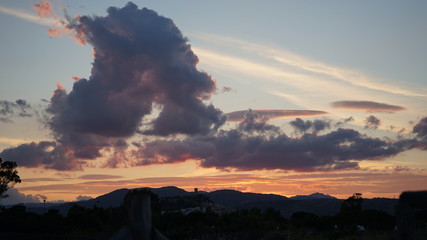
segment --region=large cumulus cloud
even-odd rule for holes
[[[69,26],[77,32],[89,43],[94,46],[95,56],[91,77],[87,79],[81,79],[74,84],[72,92],[65,97],[58,112],[55,112],[54,125],[60,129],[70,125],[76,132],[89,133],[110,137],[126,137],[132,135],[139,128],[142,118],[151,113],[154,106],[158,107],[160,113],[145,132],[152,134],[165,135],[180,133],[207,133],[210,129],[219,127],[225,120],[220,111],[211,105],[205,105],[203,100],[207,100],[216,89],[214,80],[207,73],[199,71],[196,67],[198,59],[180,31],[170,19],[160,16],[155,12],[146,8],[138,9],[136,5],[129,3],[123,8],[109,8],[107,17],[94,17],[82,16],[74,23]]]
[[[17,157],[7,158],[24,166],[31,166],[35,164],[43,164],[47,167],[59,169],[72,169],[81,167],[82,162],[74,159],[94,159],[102,156],[101,150],[115,147],[125,139],[137,133],[166,136],[177,134],[205,134],[220,127],[225,121],[225,117],[219,109],[204,103],[216,89],[215,81],[208,74],[197,69],[198,58],[193,52],[186,39],[170,19],[160,16],[155,12],[146,8],[138,9],[134,3],[128,3],[124,8],[108,8],[108,15],[104,17],[95,17],[83,16],[70,20],[66,28],[74,33],[74,37],[79,39],[81,43],[90,43],[94,49],[94,60],[91,75],[88,79],[82,78],[74,83],[72,91],[67,93],[60,83],[52,96],[47,112],[46,122],[56,140],[52,149],[46,149],[43,144],[26,144],[15,149],[7,149],[0,155],[19,156],[11,153],[20,150],[37,150],[38,155],[44,154],[44,161],[39,158],[27,161]],[[149,121],[145,117],[151,114],[154,110],[159,111],[158,116]],[[53,163],[58,158],[65,162],[61,167]],[[147,122],[142,128],[141,121]],[[26,152],[22,156],[29,156]],[[120,149],[124,149],[122,143]]]

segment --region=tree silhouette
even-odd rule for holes
[[[362,195],[361,193],[355,193],[347,199],[342,203],[340,211],[338,215],[340,222],[341,225],[348,230],[355,230],[357,225],[360,221],[361,216],[362,212],[362,204],[363,200]]]
[[[20,183],[22,181],[21,180],[16,169],[17,165],[15,162],[7,161],[3,161],[0,157],[0,199],[8,197],[8,195],[4,194],[9,188],[13,187],[16,183]]]
[[[363,200],[362,195],[361,193],[354,193],[353,195],[344,201],[341,207],[341,213],[349,215],[354,215],[352,216],[359,215],[362,211],[362,204]]]

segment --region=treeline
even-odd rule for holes
[[[2,208],[0,211],[0,233],[21,233],[30,234],[34,236],[45,236],[48,240],[51,235],[53,239],[70,239],[65,236],[99,236],[93,239],[103,239],[115,232],[126,223],[126,217],[122,208],[115,208],[105,209],[94,206],[93,208],[86,208],[76,205],[71,206],[66,216],[61,215],[57,209],[51,209],[42,215],[31,212],[27,212],[25,205],[18,205],[8,208]]]
[[[156,197],[152,197],[153,225],[171,239],[284,239],[352,239],[348,237],[358,237],[358,239],[390,239],[394,236],[395,218],[384,212],[376,210],[362,210],[362,196],[355,194],[343,202],[340,212],[334,216],[318,216],[314,214],[305,212],[296,212],[288,219],[281,216],[280,212],[272,208],[268,208],[263,211],[257,208],[219,213],[208,207],[203,211],[194,211],[186,214],[182,211],[172,210],[173,206],[197,207],[201,204],[209,203],[209,199],[199,196],[161,200]],[[25,206],[19,205],[7,209],[3,207],[0,212],[0,230],[1,234],[10,233],[22,233],[34,236],[43,236],[47,239],[107,239],[124,226],[128,224],[126,219],[125,212],[122,208],[113,208],[105,209],[97,207],[89,208],[73,205],[65,216],[60,215],[58,210],[52,209],[42,215],[27,212]],[[427,220],[427,214],[421,213],[417,215],[418,231],[425,231]],[[166,206],[167,211],[162,207]]]

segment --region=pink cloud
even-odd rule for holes
[[[53,4],[48,1],[41,0],[33,6],[34,9],[39,17],[43,19],[48,19],[52,20],[52,27],[55,27],[55,29],[48,29],[47,32],[49,36],[54,37],[59,37],[65,35],[75,40],[78,44],[82,45],[86,45],[86,39],[85,32],[81,29],[74,29],[73,26],[80,21],[80,15],[78,15],[74,18],[67,16],[67,20],[63,19],[53,11]]]
[[[56,15],[53,11],[52,9],[53,5],[48,1],[46,1],[40,0],[40,1],[33,6],[33,7],[37,13],[37,15],[43,18],[50,17],[56,17]]]
[[[62,36],[62,31],[59,29],[48,29],[47,32],[49,36],[54,37],[58,37]]]

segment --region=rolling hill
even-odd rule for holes
[[[283,216],[289,218],[294,212],[303,211],[313,213],[320,216],[327,215],[333,215],[339,212],[343,200],[319,193],[315,193],[307,196],[297,196],[289,198],[280,195],[242,192],[234,190],[219,190],[211,192],[201,192],[197,193],[189,192],[179,188],[170,186],[159,188],[145,188],[150,190],[161,198],[172,197],[183,197],[198,194],[206,195],[215,204],[232,209],[243,209],[258,208],[262,210],[270,207],[280,211]],[[83,201],[73,202],[50,206],[43,210],[43,204],[34,204],[27,206],[28,210],[38,213],[42,213],[51,209],[58,209],[62,214],[66,214],[69,208],[74,204],[76,204],[87,208],[91,208],[95,206],[103,208],[109,208],[120,207],[126,194],[131,189],[119,189],[92,199]],[[363,209],[374,209],[384,211],[392,215],[395,215],[394,208],[397,203],[398,199],[375,198],[373,199],[364,199],[363,204]]]

